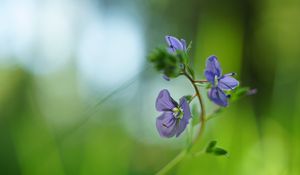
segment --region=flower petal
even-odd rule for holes
[[[162,90],[161,90],[156,100],[156,107],[157,111],[172,111],[172,109],[176,107],[177,106],[178,106],[177,102],[175,101],[174,100],[170,95],[168,91],[169,90],[164,89]]]
[[[157,118],[156,122],[156,126],[159,133],[161,137],[165,137],[169,138],[175,135],[176,133],[176,119],[174,117],[172,112],[164,112],[162,115]]]
[[[209,81],[213,86],[214,84],[215,78],[215,74],[209,71],[205,71],[205,76],[208,82]]]
[[[226,90],[231,90],[235,88],[239,85],[239,81],[234,78],[230,76],[224,76],[220,78],[218,83],[218,87],[221,89]]]
[[[182,97],[180,100],[180,105],[178,105],[182,108],[183,112],[183,118],[180,120],[184,120],[187,121],[187,124],[190,118],[191,118],[191,114],[189,105],[185,97]]]
[[[176,137],[180,136],[181,134],[185,129],[188,123],[186,120],[180,119],[182,120],[178,120],[178,124],[177,122],[176,126],[177,124],[176,129]]]
[[[187,47],[186,42],[184,39],[179,40],[181,41],[183,48],[184,51],[187,51]]]
[[[228,107],[228,98],[224,92],[219,88],[217,87],[213,87],[208,93],[208,95],[209,99],[215,103],[216,104],[220,106],[226,107],[227,105]]]
[[[173,51],[173,53],[177,51],[175,50],[184,50],[184,46],[183,45],[176,37],[170,36],[166,35],[168,36],[165,36],[166,42],[167,40],[168,46],[172,49],[168,51]]]
[[[180,100],[180,107],[181,107],[183,111],[183,115],[182,119],[178,120],[178,122],[176,126],[177,130],[176,128],[176,137],[180,136],[183,131],[184,131],[186,127],[189,122],[190,117],[191,119],[191,114],[190,110],[189,105],[185,97],[182,97]]]
[[[207,58],[206,64],[205,75],[207,80],[213,84],[214,84],[214,81],[216,75],[219,79],[220,76],[221,78],[222,70],[216,56],[211,56]]]

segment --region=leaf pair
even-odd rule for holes
[[[216,147],[217,143],[217,141],[211,141],[206,148],[205,152],[211,154],[218,156],[220,156],[227,155],[228,153],[225,149],[218,147]]]

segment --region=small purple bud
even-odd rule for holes
[[[182,39],[180,40],[177,38],[173,36],[168,35],[164,37],[166,38],[165,39],[169,47],[168,48],[169,53],[176,53],[177,50],[186,51],[186,44],[185,40]]]
[[[164,75],[162,76],[163,78],[164,79],[167,81],[170,81],[170,78],[168,76]]]

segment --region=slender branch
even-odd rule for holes
[[[193,80],[193,83],[207,83],[209,81],[205,80]]]
[[[209,115],[206,117],[206,122],[216,117],[217,116],[216,113],[219,113],[222,109],[223,108],[219,108],[217,109],[213,111],[215,112],[213,112]]]
[[[198,134],[193,142],[193,145],[201,139],[201,135],[203,134],[205,126],[205,120],[206,122],[205,115],[206,113],[204,103],[202,97],[198,88],[195,84],[193,79],[190,75],[185,72],[187,71],[184,71],[184,75],[188,78],[194,88],[195,91],[198,98],[200,104],[201,112],[199,118],[201,123],[200,130],[198,133]]]
[[[165,174],[171,169],[175,166],[183,159],[187,152],[185,148],[183,151],[182,151],[171,161],[159,171],[156,175],[163,175]]]
[[[189,101],[190,104],[192,101],[193,101],[196,96],[197,98],[197,94],[194,94]]]

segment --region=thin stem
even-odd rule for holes
[[[192,101],[193,101],[196,96],[197,98],[197,94],[194,94],[189,101],[190,104]]]
[[[195,91],[198,98],[201,110],[201,112],[199,118],[201,122],[200,131],[199,130],[198,134],[193,142],[193,146],[196,142],[200,142],[197,140],[200,140],[205,128],[205,120],[206,122],[205,115],[206,113],[204,103],[202,97],[198,88],[195,84],[193,79],[190,75],[185,72],[187,71],[184,71],[184,75],[188,78],[194,88]]]
[[[217,116],[216,113],[219,113],[222,109],[223,108],[219,108],[215,110],[213,110],[215,111],[206,117],[206,122],[216,117]]]
[[[207,83],[209,81],[205,80],[193,80],[193,83]]]
[[[162,175],[166,174],[166,173],[180,162],[185,156],[187,152],[188,151],[184,150],[182,151],[171,161],[159,171],[156,175]]]

